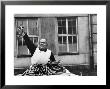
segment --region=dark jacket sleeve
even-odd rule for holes
[[[55,59],[53,53],[51,51],[50,61],[53,61],[51,62],[55,61]]]
[[[27,34],[26,33],[23,37],[27,46],[27,47],[29,50],[31,54],[32,55],[33,55],[36,49],[36,47],[33,43],[29,38]]]

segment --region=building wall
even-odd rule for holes
[[[93,51],[94,59],[94,63],[97,64],[97,15],[95,14],[96,15],[92,15],[92,26],[91,26],[93,37]]]
[[[64,64],[88,64],[89,62],[89,38],[88,23],[88,17],[78,17],[78,54],[76,55],[72,55],[58,56],[56,54],[56,59],[58,60],[62,60],[60,61]]]
[[[37,21],[40,22],[37,24],[39,24],[38,28],[39,28],[40,32],[40,38],[42,37],[46,37],[48,40],[49,45],[48,45],[49,47],[47,48],[51,49],[55,56],[56,61],[57,60],[60,60],[62,64],[89,64],[90,51],[89,48],[89,24],[88,17],[87,15],[85,16],[81,16],[83,17],[79,16],[78,19],[78,28],[77,26],[78,30],[78,54],[68,55],[63,55],[58,56],[58,52],[56,51],[58,51],[56,47],[57,45],[56,46],[57,42],[57,38],[56,40],[57,35],[55,34],[57,29],[56,26],[56,19],[54,17],[48,18],[41,18]],[[23,67],[31,65],[30,60],[32,59],[28,58],[15,58],[15,61],[14,66],[17,67]],[[97,57],[96,59],[96,55],[94,60],[96,64]],[[39,23],[40,23],[42,24],[40,24]]]
[[[17,50],[16,37],[16,20],[15,22],[14,25],[15,23],[14,27],[15,31],[14,29],[14,57],[17,57]]]
[[[39,34],[41,34],[40,38],[46,38],[48,43],[48,49],[52,49],[50,50],[55,54],[56,54],[56,50],[55,41],[56,38],[55,37],[56,32],[55,34],[55,20],[54,22],[55,18],[49,18],[45,17],[47,18],[40,18],[40,22],[41,26],[40,24],[41,28],[40,26],[41,33]]]

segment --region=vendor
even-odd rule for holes
[[[26,34],[23,30],[24,28],[23,26],[19,26],[18,31],[19,35],[24,38],[26,44],[28,49],[29,49],[30,52],[32,57],[31,58],[31,64],[32,64],[29,69],[24,72],[23,75],[36,75],[34,76],[41,75],[50,75],[57,74],[63,72],[61,73],[65,72],[65,68],[58,63],[60,62],[56,62],[53,54],[51,51],[52,50],[47,49],[48,44],[47,43],[47,39],[44,38],[40,39],[39,44],[35,43],[34,45],[32,42],[29,38],[27,34],[27,32]]]

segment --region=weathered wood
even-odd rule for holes
[[[53,53],[56,54],[55,39],[55,26],[54,19],[56,18],[41,18],[41,38],[46,38],[48,43],[48,47],[51,51],[52,50]]]

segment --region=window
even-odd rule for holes
[[[39,32],[37,22],[37,18],[32,18],[34,19],[28,19],[28,23],[27,21],[28,25],[27,33],[31,41],[34,43],[38,42],[39,34]]]
[[[24,29],[24,33],[25,31],[28,35],[31,41],[34,43],[38,42],[39,36],[39,34],[37,22],[37,18],[21,18],[17,19],[17,17],[15,21],[16,21],[16,29],[21,25],[23,25]],[[28,50],[24,40],[23,38],[17,38],[17,49],[18,53],[17,51],[18,55],[17,53],[18,57],[20,55],[26,55],[30,54],[29,50]]]
[[[77,53],[78,49],[77,51],[77,42],[78,44],[77,39],[77,17],[59,17],[57,18],[58,26],[58,41],[59,53]]]

